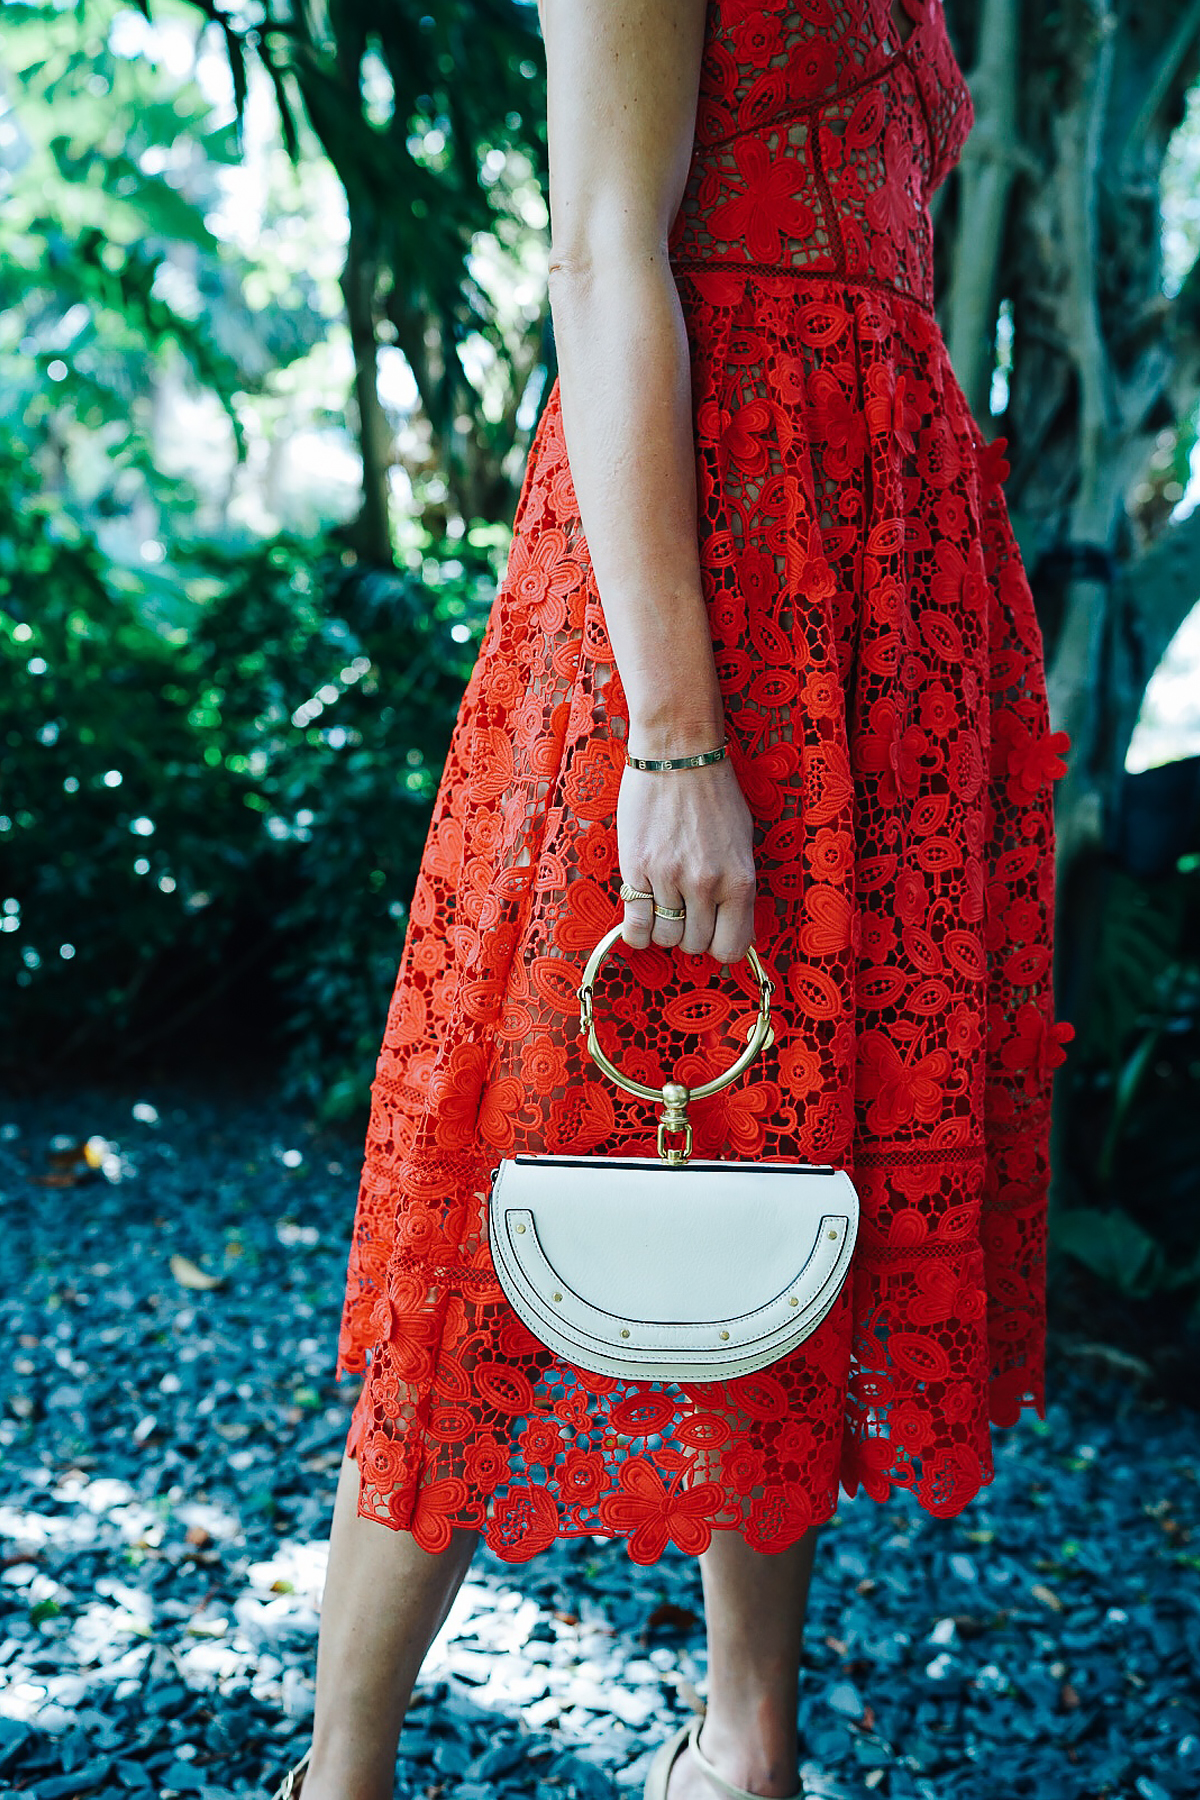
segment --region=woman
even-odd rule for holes
[[[1066,736],[1049,732],[1040,633],[999,485],[1006,467],[968,412],[932,313],[929,197],[958,156],[972,113],[937,0],[541,0],[549,79],[553,310],[560,369],[530,451],[509,564],[460,713],[430,827],[378,1070],[349,1274],[338,1373],[366,1372],[339,1481],[319,1644],[315,1729],[303,1800],[390,1796],[398,1734],[418,1669],[482,1534],[501,1557],[520,1562],[565,1534],[608,1533],[649,1563],[671,1542],[700,1557],[709,1633],[709,1697],[701,1736],[668,1740],[649,1783],[657,1800],[797,1792],[797,1665],[816,1533],[844,1489],[885,1500],[897,1485],[938,1516],[957,1514],[993,1475],[990,1426],[1043,1406],[1044,1237],[1051,1074],[1072,1027],[1052,1022],[1053,784]],[[605,1083],[581,1046],[575,990],[587,952],[618,916],[629,947],[604,976],[605,1040],[629,1073],[698,1083],[730,1063],[752,941],[774,985],[775,1046],[760,1073],[693,1107],[696,1156],[831,1161],[852,1171],[863,1209],[853,1268],[833,1310],[798,1351],[754,1377],[687,1388],[598,1378],[555,1362],[504,1302],[485,1241],[490,1168],[514,1151],[654,1154],[650,1111]],[[647,773],[624,759],[683,759],[729,746],[719,761]]]

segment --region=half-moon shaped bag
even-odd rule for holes
[[[621,1074],[597,1042],[593,1011],[594,983],[602,962],[623,931],[623,921],[602,937],[588,960],[580,988],[581,1026],[592,1058],[617,1085],[642,1098],[662,1102],[655,1158],[517,1154],[492,1169],[488,1232],[495,1271],[508,1300],[532,1333],[565,1362],[586,1370],[624,1378],[705,1382],[752,1372],[780,1359],[812,1333],[834,1304],[850,1265],[859,1219],[859,1196],[847,1171],[823,1164],[690,1160],[692,1134],[686,1105],[728,1086],[774,1038],[770,1020],[771,983],[752,946],[747,955],[762,993],[747,1045],[727,1072],[694,1089],[669,1081],[658,1090]]]

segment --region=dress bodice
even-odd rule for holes
[[[928,306],[932,303],[932,236],[927,201],[958,158],[974,118],[970,92],[948,40],[941,0],[897,0],[895,11],[908,15],[911,27],[902,38],[888,0],[710,0],[691,169],[669,242],[673,266],[802,271],[892,287]]]

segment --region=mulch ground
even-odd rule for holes
[[[0,1791],[53,1799],[266,1793],[307,1742],[317,1610],[333,1491],[353,1390],[331,1376],[360,1145],[263,1101],[159,1091],[65,1095],[0,1111]],[[1048,1416],[996,1434],[997,1481],[960,1517],[938,1522],[901,1495],[884,1507],[860,1496],[822,1533],[808,1621],[800,1725],[815,1793],[897,1799],[1192,1800],[1200,1793],[1199,1414],[1152,1395],[1135,1359],[1054,1333]],[[697,1564],[675,1551],[649,1569],[631,1564],[622,1543],[583,1538],[515,1567],[481,1549],[427,1663],[402,1740],[397,1791],[438,1800],[595,1800],[640,1787],[651,1750],[704,1694],[705,1660]]]

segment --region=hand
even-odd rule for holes
[[[687,909],[683,920],[664,919],[654,914],[652,900],[625,901],[623,940],[633,947],[678,946],[691,954],[710,953],[721,965],[740,961],[753,940],[756,873],[753,855],[753,819],[729,759],[695,769],[651,772],[625,767],[617,803],[618,856],[621,876],[631,887],[650,892],[659,906]]]

